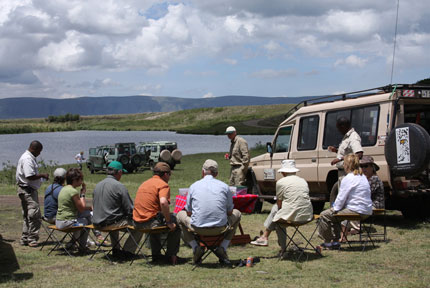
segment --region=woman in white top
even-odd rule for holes
[[[363,175],[359,165],[359,159],[357,155],[349,154],[344,158],[344,169],[347,174],[343,179],[341,183],[339,193],[332,208],[321,212],[318,229],[319,235],[325,242],[321,245],[325,248],[338,248],[340,244],[339,243],[341,228],[339,223],[335,223],[335,214],[351,214],[356,213],[363,216],[372,214],[372,207],[371,192],[368,180],[365,175]]]

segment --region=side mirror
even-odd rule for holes
[[[268,142],[266,143],[267,151],[270,155],[271,158],[273,155],[273,150],[271,142]]]

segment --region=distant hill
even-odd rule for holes
[[[294,104],[314,97],[267,97],[245,96],[227,96],[208,98],[189,98],[142,96],[128,96],[116,97],[111,96],[107,97],[86,97],[66,99],[36,98],[27,97],[19,98],[10,98],[0,99],[0,119],[33,118],[45,118],[52,115],[53,116],[63,115],[69,113],[83,115],[81,116],[96,115],[129,114],[151,112],[167,112],[198,108],[253,105],[290,104]]]

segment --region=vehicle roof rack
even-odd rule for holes
[[[289,117],[293,113],[302,107],[307,106],[310,104],[318,104],[336,101],[356,98],[363,97],[375,94],[375,92],[371,93],[369,92],[377,90],[381,91],[385,93],[393,92],[398,89],[411,88],[422,88],[429,89],[430,86],[413,84],[389,84],[389,85],[363,90],[345,93],[340,94],[317,96],[314,98],[301,101],[292,108],[284,115],[285,119]]]

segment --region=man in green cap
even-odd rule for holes
[[[130,197],[127,189],[123,184],[119,182],[122,176],[123,172],[128,172],[123,167],[121,163],[117,161],[112,161],[107,168],[107,177],[96,185],[93,194],[93,223],[96,228],[102,229],[108,227],[118,227],[131,224],[133,209],[133,203]],[[119,231],[114,232],[110,232],[110,236],[113,249],[113,257],[129,257],[133,256],[131,253],[121,250],[118,242],[119,236]],[[126,242],[125,246],[130,246],[134,242],[130,236]]]

